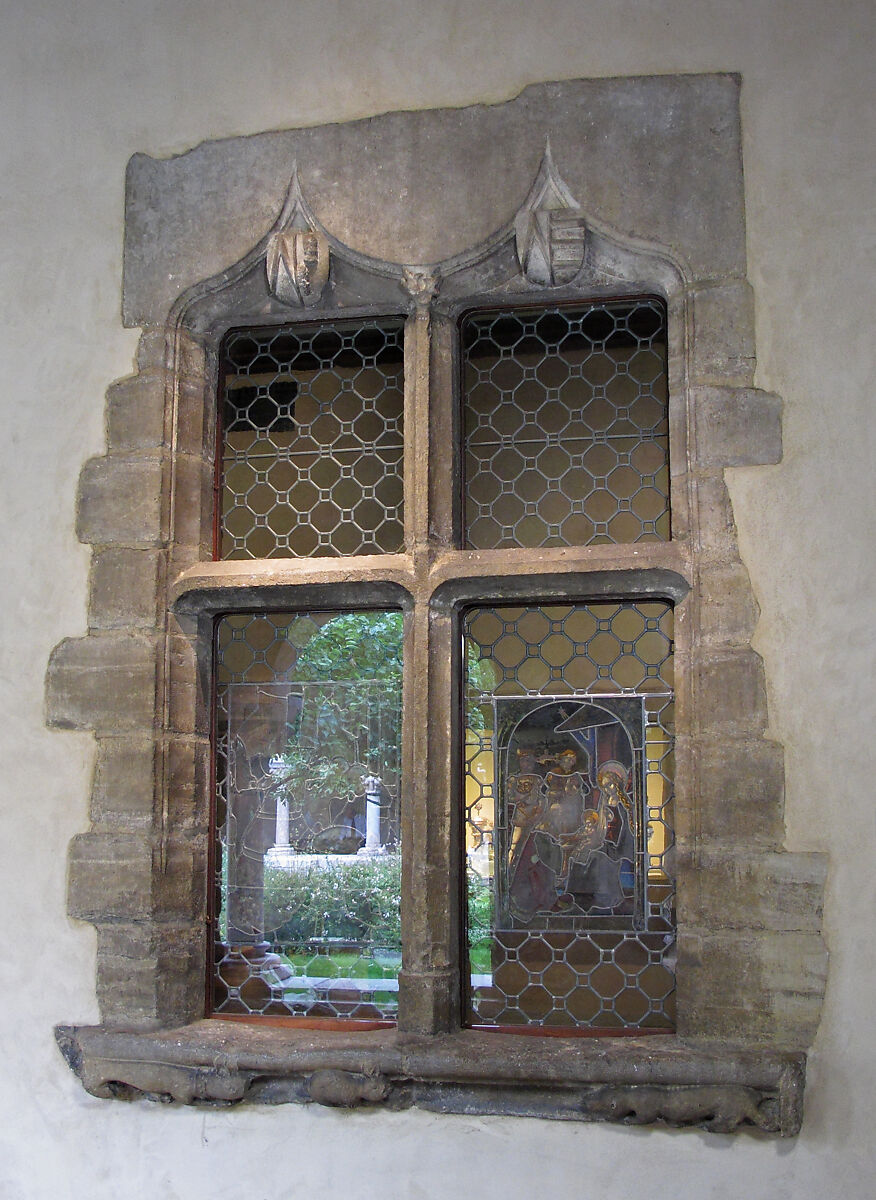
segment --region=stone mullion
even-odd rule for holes
[[[437,549],[453,543],[453,473],[447,461],[452,457],[452,394],[447,385],[452,349],[452,329],[444,318],[430,315],[431,281],[426,281],[408,327],[406,343],[406,538],[413,571],[413,609],[406,615],[402,750],[403,776],[402,836],[403,856],[402,918],[403,968],[399,978],[399,1026],[409,1032],[443,1032],[458,1024],[459,999],[457,871],[453,862],[454,798],[451,721],[457,656],[452,612],[434,608],[429,566]]]
[[[403,776],[402,835],[403,857],[402,915],[403,968],[399,978],[399,1024],[404,1030],[421,1033],[440,1032],[453,1028],[458,1020],[458,871],[452,849],[455,834],[452,706],[458,659],[453,617],[450,611],[432,609],[428,588],[424,586],[406,619],[405,676],[403,695]]]

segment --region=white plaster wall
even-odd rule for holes
[[[0,384],[4,553],[0,664],[3,896],[0,1194],[5,1198],[264,1198],[336,1194],[354,1197],[538,1196],[684,1198],[872,1197],[876,1192],[872,1111],[876,1071],[873,769],[874,415],[873,109],[874,5],[868,0],[407,0],[136,0],[0,0],[0,278]],[[763,611],[756,643],[767,661],[773,728],[787,746],[788,846],[828,850],[832,864],[824,924],[833,958],[824,1021],[811,1061],[805,1130],[792,1144],[539,1122],[303,1110],[181,1111],[92,1100],[68,1072],[52,1042],[53,1023],[95,1021],[92,930],[64,916],[64,860],[69,837],[86,827],[91,739],[44,730],[42,683],[48,652],[60,638],[84,633],[87,554],[73,533],[75,483],[83,459],[102,450],[103,388],[129,370],[137,336],[119,326],[124,167],[132,151],[169,155],[206,138],[353,117],[393,109],[502,100],[532,81],[563,77],[708,70],[742,72],[750,273],[758,298],[759,384],[785,396],[786,457],[780,467],[733,473],[732,486],[743,549]]]

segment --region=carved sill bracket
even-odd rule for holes
[[[432,1037],[387,1030],[336,1033],[205,1019],[177,1030],[149,1032],[116,1031],[103,1027],[57,1027],[56,1038],[63,1055],[88,1092],[96,1097],[207,1105],[318,1103],[335,1107],[423,1108],[431,1111],[473,1115],[516,1115],[578,1121],[699,1128],[718,1133],[755,1132],[786,1137],[798,1134],[802,1119],[805,1054],[682,1043],[675,1037],[581,1039],[518,1037],[468,1030]]]

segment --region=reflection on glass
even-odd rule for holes
[[[672,609],[661,601],[471,609],[464,622],[467,666],[466,779],[470,1001],[469,1020],[476,1024],[668,1029],[673,1027],[674,956],[675,950],[672,869]]]
[[[399,764],[401,677],[401,613],[382,611],[231,614],[216,623],[217,941],[212,1010],[218,1013],[391,1020],[396,1016],[400,945]]]

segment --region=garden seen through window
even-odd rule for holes
[[[663,1032],[674,1027],[673,749],[672,608],[666,601],[633,596],[588,603],[571,590],[561,601],[459,605],[456,610],[464,702],[454,718],[449,695],[440,706],[456,723],[462,778],[460,867],[465,879],[460,987],[464,1021],[481,1027]],[[215,797],[213,1014],[386,1023],[397,1020],[402,956],[402,815],[407,785],[402,773],[403,618],[400,610],[325,609],[227,613],[215,625]],[[665,540],[669,534],[665,308],[659,299],[646,298],[538,308],[469,311],[459,326],[465,546],[497,549]],[[223,341],[217,552],[224,559],[346,556],[355,581],[361,556],[401,550],[403,526],[403,325],[388,319],[234,330]]]

